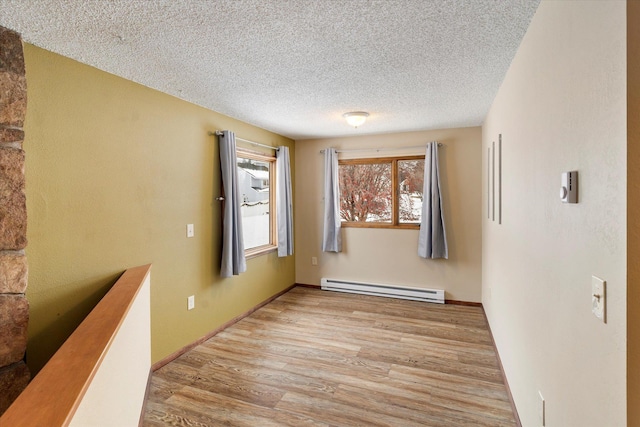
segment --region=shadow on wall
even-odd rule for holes
[[[120,272],[101,277],[93,278],[61,286],[64,290],[56,293],[55,299],[49,300],[46,305],[31,308],[31,313],[34,318],[40,319],[41,323],[47,325],[44,329],[40,330],[29,338],[26,355],[26,360],[31,372],[35,376],[75,330],[121,276],[123,272]]]

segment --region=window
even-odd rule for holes
[[[275,217],[275,157],[241,149],[237,149],[237,160],[238,184],[241,202],[241,210],[243,229],[243,239],[246,257],[251,257],[277,248]]]
[[[410,157],[339,160],[340,210],[342,226],[393,228],[419,228],[421,217],[424,167],[424,156],[410,156]]]

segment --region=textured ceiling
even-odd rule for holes
[[[481,125],[540,0],[219,0],[0,0],[0,25],[20,32],[27,42],[260,127],[296,139],[419,130]],[[371,113],[367,123],[358,129],[350,128],[340,115],[357,109]]]

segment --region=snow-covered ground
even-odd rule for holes
[[[241,208],[243,225],[244,245],[245,249],[248,249],[269,244],[270,237],[269,228],[270,224],[269,205],[268,201],[249,206],[243,205]]]

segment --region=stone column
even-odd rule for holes
[[[26,80],[22,41],[20,35],[0,26],[0,415],[4,412],[26,386],[30,378],[28,369],[23,361],[27,342],[27,329],[29,310],[25,294],[27,283],[27,263],[24,251],[27,242],[26,235],[27,216],[26,209],[24,166],[25,156],[22,145],[24,138],[23,128],[26,111]]]

